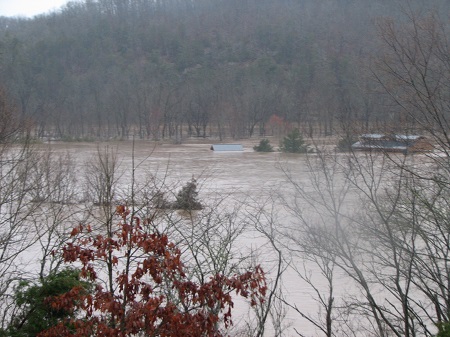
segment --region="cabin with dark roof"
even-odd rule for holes
[[[405,153],[424,152],[433,151],[433,146],[424,136],[416,135],[402,135],[368,134],[364,134],[359,137],[359,141],[352,145],[352,150],[375,151],[400,152]]]

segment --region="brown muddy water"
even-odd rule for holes
[[[280,194],[287,198],[293,193],[293,189],[281,167],[288,168],[298,179],[308,179],[308,168],[304,155],[287,155],[276,152],[270,153],[257,153],[253,151],[251,142],[244,144],[244,152],[215,152],[209,149],[211,144],[187,144],[175,145],[139,141],[135,142],[98,143],[57,143],[38,145],[42,148],[49,148],[56,153],[70,153],[76,164],[80,166],[77,170],[82,180],[83,168],[96,156],[98,149],[102,150],[106,147],[117,150],[122,176],[120,182],[125,188],[130,182],[133,162],[137,179],[144,179],[150,174],[158,176],[161,181],[172,182],[178,187],[195,176],[200,186],[199,199],[207,198],[214,193],[232,195],[235,200],[252,200],[256,202],[267,200]],[[282,279],[283,296],[291,305],[296,306],[306,313],[314,317],[318,317],[318,306],[314,298],[315,292],[291,270],[287,268]],[[311,324],[292,309],[286,308],[287,312],[282,324],[286,327],[282,336],[298,336],[296,330],[307,336],[319,335],[318,331]],[[262,237],[249,232],[243,235],[241,245],[247,249],[261,249],[260,261],[264,269],[268,271],[269,283],[273,273],[275,256],[268,256],[264,251],[266,242]],[[295,218],[283,209],[283,204],[275,201],[274,208],[278,214],[275,222],[283,225],[295,223]],[[243,322],[248,309],[241,301],[236,301],[233,320],[238,327]],[[313,267],[307,263],[305,268],[310,270],[316,286],[326,292],[326,284]],[[289,256],[290,263],[296,264],[302,270],[304,261]],[[266,336],[273,336],[273,329],[268,326]]]

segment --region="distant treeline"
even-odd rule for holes
[[[402,20],[403,6],[420,10],[425,7],[449,10],[445,1],[413,1],[403,2],[380,0],[363,1],[349,0],[116,0],[86,0],[69,3],[58,11],[32,18],[0,18],[0,83],[16,103],[17,114],[28,122],[36,136],[72,139],[101,138],[126,138],[132,135],[150,139],[170,138],[180,141],[185,137],[226,137],[241,138],[285,133],[289,128],[297,127],[306,134],[331,135],[350,126],[360,131],[378,130],[400,124],[400,115],[374,79],[376,61],[383,51],[377,31],[380,18],[387,17]]]

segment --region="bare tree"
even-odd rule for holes
[[[448,150],[450,142],[449,129],[450,118],[448,104],[450,98],[448,92],[449,68],[450,70],[448,26],[436,12],[428,12],[420,14],[410,7],[406,7],[405,12],[406,20],[402,22],[386,19],[380,20],[378,24],[382,42],[383,52],[377,64],[375,75],[390,97],[400,110],[399,122],[401,122],[400,129],[407,127],[409,131],[417,130],[433,137],[439,149],[449,156]]]
[[[75,173],[75,164],[70,154],[66,153],[59,154],[54,152],[50,148],[42,150],[39,154],[38,164],[34,166],[29,178],[35,188],[30,193],[34,203],[39,203],[40,207],[33,212],[29,217],[30,223],[34,224],[37,233],[40,233],[38,240],[40,248],[40,253],[38,254],[40,261],[39,280],[43,280],[48,275],[57,272],[62,262],[54,252],[61,248],[64,243],[69,239],[69,233],[71,229],[77,222],[83,220],[78,217],[83,213],[78,204],[77,188],[78,182]]]
[[[283,276],[292,259],[291,254],[284,249],[283,242],[283,234],[281,230],[281,223],[277,210],[278,200],[274,191],[259,191],[260,199],[249,196],[246,205],[247,218],[251,226],[250,232],[259,242],[258,247],[254,249],[253,254],[255,260],[262,263],[268,276],[268,289],[265,302],[253,308],[255,318],[251,332],[251,336],[256,336],[261,337],[266,335],[268,330],[274,336],[283,336],[288,328],[286,321],[287,309],[283,286]],[[267,196],[262,199],[261,196]]]
[[[48,216],[44,204],[49,200],[49,196],[36,198],[37,195],[42,195],[40,189],[50,189],[50,186],[43,182],[41,175],[35,173],[40,172],[48,177],[49,172],[41,169],[44,159],[31,144],[29,138],[20,131],[25,130],[23,123],[19,123],[16,112],[13,106],[8,100],[3,90],[0,96],[0,109],[2,113],[0,163],[0,304],[0,327],[5,328],[15,308],[11,298],[13,286],[20,280],[27,278],[27,273],[31,271],[28,265],[32,253],[32,249],[47,231],[47,229],[37,225],[40,221]]]
[[[307,261],[316,263],[328,283],[328,295],[323,297],[321,288],[301,265],[297,270],[303,279],[312,286],[325,315],[317,321],[302,312],[295,303],[290,305],[328,336],[339,335],[343,333],[356,333],[360,329],[364,329],[364,335],[383,336],[434,336],[437,327],[445,326],[448,321],[447,311],[448,305],[448,231],[447,226],[448,192],[444,183],[431,179],[425,180],[412,173],[410,163],[414,158],[375,153],[330,157],[322,153],[315,156],[320,166],[309,166],[310,184],[298,183],[288,174],[296,191],[295,203],[289,203],[298,223],[288,234],[291,251],[299,253]],[[335,276],[336,270],[345,278],[338,281],[353,284],[353,290],[341,295],[340,303],[336,302],[334,292],[337,282]],[[347,325],[356,319],[361,326]]]
[[[342,254],[351,254],[352,250],[346,241],[350,213],[347,206],[352,203],[350,191],[351,186],[346,179],[342,164],[337,154],[328,153],[321,149],[316,155],[306,157],[307,179],[303,175],[299,181],[297,172],[293,172],[286,164],[280,166],[294,190],[294,194],[288,193],[281,196],[285,204],[294,218],[293,223],[285,226],[284,231],[284,243],[288,251],[295,254],[296,258],[291,261],[290,266],[295,274],[299,276],[313,291],[313,300],[317,302],[319,309],[318,314],[306,312],[301,306],[286,300],[286,304],[326,336],[336,336],[343,332],[343,328],[337,318],[341,314],[335,299],[336,278],[335,271],[338,267],[338,254],[337,247],[343,250]],[[327,287],[325,289],[321,288],[320,284]],[[302,332],[298,331],[299,335],[303,336]]]
[[[294,174],[286,173],[296,192],[296,200],[288,202],[298,222],[289,236],[295,244],[289,247],[308,261],[318,261],[322,271],[324,275],[343,274],[346,281],[353,285],[354,292],[341,295],[339,304],[331,291],[337,283],[334,276],[328,278],[328,297],[323,298],[316,283],[305,271],[301,274],[314,289],[325,313],[335,312],[322,321],[310,321],[326,335],[343,334],[382,336],[430,336],[447,331],[449,323],[448,236],[449,155],[448,50],[447,26],[437,13],[417,14],[411,5],[405,9],[406,21],[386,19],[379,22],[384,54],[378,62],[375,74],[398,109],[397,126],[387,131],[409,134],[419,132],[432,138],[438,152],[407,157],[390,153],[352,153],[348,155],[327,156],[323,149],[315,155],[316,165],[310,166],[311,155],[308,160],[309,183],[297,182]],[[365,322],[355,326],[354,321]],[[298,271],[303,271],[301,263]],[[293,308],[300,311],[294,303]]]

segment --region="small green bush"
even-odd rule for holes
[[[274,151],[273,148],[268,139],[261,139],[259,145],[254,146],[253,149],[257,152],[272,152]]]
[[[292,131],[286,136],[284,138],[281,142],[280,147],[280,151],[288,153],[307,153],[308,151],[308,147],[298,129],[295,129]]]

